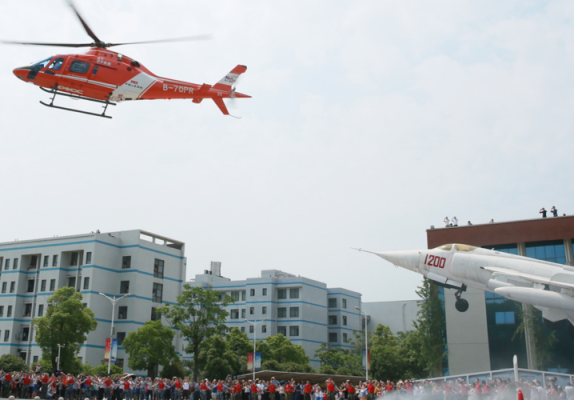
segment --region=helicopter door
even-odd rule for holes
[[[77,60],[72,60],[64,70],[62,77],[63,79],[62,84],[67,90],[77,94],[83,94],[83,88],[88,79],[89,74],[88,73],[90,69],[91,64],[88,62]]]

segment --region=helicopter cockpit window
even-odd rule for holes
[[[76,60],[74,60],[71,64],[69,70],[70,72],[84,74],[88,72],[90,65],[89,63]]]
[[[61,67],[63,63],[64,59],[60,57],[56,57],[50,64],[48,68],[51,70],[57,71],[60,70]]]
[[[453,245],[451,244],[445,244],[447,245],[443,245],[435,248],[438,249],[446,251],[450,251],[451,250]]]
[[[471,252],[478,248],[473,246],[461,244],[455,244],[455,250],[458,251]]]
[[[37,62],[33,64],[33,68],[38,70],[43,68],[47,66],[50,61],[51,61],[52,57],[51,57],[44,60]]]

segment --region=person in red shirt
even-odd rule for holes
[[[24,374],[22,380],[21,379],[22,385],[21,389],[22,387],[21,394],[22,398],[27,399],[28,397],[28,392],[30,381],[30,379],[29,374]]]
[[[288,381],[286,385],[285,386],[285,391],[287,399],[288,400],[293,400],[294,396],[293,394],[294,392],[294,387],[293,383]]]
[[[327,400],[335,400],[335,387],[334,382],[332,379],[328,379],[326,382],[327,390]]]
[[[350,400],[355,400],[355,389],[349,380],[347,380],[347,384],[346,384],[348,396],[347,399]]]
[[[239,381],[237,380],[236,379],[234,389],[235,395],[234,399],[237,400],[241,400],[242,398],[242,392],[243,388]]]
[[[367,383],[367,393],[368,391],[367,399],[370,400],[374,400],[374,396],[375,390],[374,386],[371,380],[368,380]]]
[[[276,387],[275,387],[274,383],[274,379],[273,377],[268,386],[269,392],[269,400],[275,400]]]
[[[312,386],[308,380],[304,387],[304,400],[311,400]]]

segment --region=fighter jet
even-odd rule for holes
[[[568,320],[574,325],[574,267],[564,265],[462,244],[446,244],[433,249],[387,252],[381,253],[355,249],[377,255],[395,265],[423,275],[437,284],[446,288],[457,289],[455,307],[460,312],[466,312],[470,304],[460,296],[469,287],[493,292],[511,300],[532,305],[542,311],[547,326],[558,330]],[[570,325],[570,332],[574,335],[574,329]]]

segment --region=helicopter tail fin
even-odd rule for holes
[[[229,112],[222,98],[213,98],[213,100],[215,103],[217,105],[224,115],[229,115]]]
[[[232,86],[237,80],[237,78],[247,70],[247,67],[242,65],[237,65],[234,69],[222,78],[218,83],[213,86],[214,89],[219,90],[223,90],[230,91],[232,90]]]

